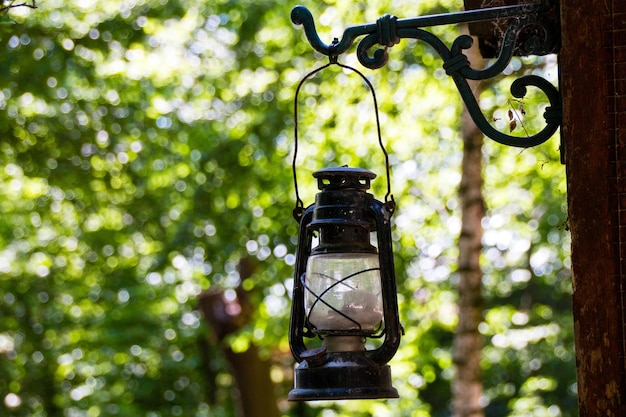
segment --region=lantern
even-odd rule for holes
[[[313,205],[309,206],[299,217],[300,222],[289,336],[291,350],[298,363],[295,370],[294,389],[289,393],[288,400],[295,401],[345,399],[398,398],[397,390],[392,386],[390,367],[386,364],[394,355],[399,345],[401,329],[399,322],[390,226],[392,207],[377,200],[367,191],[376,175],[367,169],[339,167],[323,169],[314,173],[320,190]],[[385,338],[376,349],[366,350],[366,340],[373,337]],[[322,345],[311,349],[306,346],[304,338],[322,338]],[[315,236],[318,244],[313,247]]]

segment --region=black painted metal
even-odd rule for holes
[[[302,276],[306,272],[307,261],[311,251],[313,234],[307,231],[307,226],[310,222],[312,218],[315,206],[311,204],[304,212],[300,219],[298,239],[292,295],[292,306],[290,319],[289,336],[289,343],[292,354],[297,362],[302,362],[303,358],[302,356],[308,349],[304,341],[305,337],[310,338],[315,336],[305,323],[305,300],[304,302],[305,288],[303,283]]]
[[[376,174],[368,170],[344,167],[336,168],[327,168],[316,172],[312,175],[318,179],[318,188],[322,191],[316,195],[315,208],[312,221],[307,225],[308,230],[316,231],[319,235],[319,244],[312,250],[312,254],[343,253],[376,253],[376,248],[371,245],[369,232],[376,229],[373,220],[369,219],[369,203],[374,197],[366,192],[369,188],[371,179],[375,178]]]
[[[398,398],[398,391],[392,386],[390,365],[380,365],[369,360],[364,352],[340,352],[328,353],[323,350],[313,354],[311,358],[300,362],[295,370],[294,389],[288,393],[288,401],[301,401],[357,399]]]
[[[542,55],[558,48],[558,31],[545,22],[541,15],[555,6],[551,2],[545,1],[536,3],[478,9],[461,12],[402,19],[388,15],[382,16],[377,22],[346,28],[342,37],[329,45],[322,42],[317,33],[312,15],[304,6],[297,6],[292,10],[291,17],[293,23],[303,26],[307,39],[314,49],[336,61],[337,56],[348,51],[358,37],[365,36],[357,45],[357,58],[366,68],[377,69],[385,65],[388,59],[386,48],[391,47],[404,38],[416,39],[427,43],[433,47],[443,60],[443,67],[448,75],[452,77],[469,112],[476,125],[486,136],[504,145],[526,148],[538,145],[548,140],[561,125],[562,117],[561,97],[559,91],[550,82],[536,75],[523,76],[514,81],[511,87],[511,94],[517,98],[524,98],[528,87],[535,87],[543,92],[550,103],[543,116],[546,123],[543,129],[534,135],[523,137],[512,136],[496,130],[484,116],[467,80],[485,80],[500,74],[507,67],[517,48],[527,54]],[[473,41],[470,36],[462,35],[455,40],[450,48],[434,35],[421,28],[443,25],[497,20],[506,19],[507,23],[497,59],[487,68],[479,70],[472,68],[462,50],[470,48]],[[516,43],[521,33],[525,33],[523,46]],[[380,45],[384,49],[376,49],[370,56],[370,49]]]
[[[293,170],[297,202],[293,215],[300,224],[296,262],[289,339],[292,354],[299,364],[295,371],[295,388],[289,394],[289,400],[298,401],[327,399],[396,398],[398,392],[392,387],[390,369],[387,363],[397,351],[402,331],[399,321],[390,221],[396,204],[388,198],[390,192],[388,158],[379,136],[379,141],[386,158],[388,191],[383,204],[366,191],[375,175],[370,171],[344,167],[321,170],[315,173],[320,190],[315,203],[305,209],[297,191],[296,166],[297,144],[297,96],[302,83],[312,75],[332,64],[338,65],[337,57],[348,50],[358,37],[364,36],[357,46],[357,57],[364,66],[376,70],[387,63],[386,48],[394,46],[403,38],[420,40],[432,46],[442,58],[445,71],[454,81],[475,123],[485,135],[502,144],[519,147],[531,147],[547,141],[561,125],[561,98],[557,89],[545,79],[534,75],[523,76],[512,82],[511,93],[515,98],[523,98],[528,87],[536,87],[545,94],[550,104],[543,115],[547,125],[538,133],[527,137],[515,137],[498,131],[485,119],[467,80],[485,80],[502,73],[516,51],[532,54],[543,54],[553,51],[558,43],[551,27],[545,25],[541,15],[552,6],[546,2],[538,3],[473,10],[463,12],[403,19],[385,15],[375,23],[346,28],[341,40],[337,39],[329,45],[323,43],[317,35],[312,15],[305,7],[298,6],[292,10],[292,22],[303,25],[307,38],[314,49],[330,58],[330,63],[308,74],[299,84],[295,102],[296,136]],[[377,234],[379,264],[382,288],[384,329],[380,335],[384,340],[378,348],[370,351],[328,352],[323,348],[308,349],[303,339],[316,337],[316,331],[307,320],[304,299],[307,282],[303,279],[309,255],[319,253],[376,251],[369,241],[370,231]],[[471,68],[463,51],[472,45],[472,38],[465,35],[458,37],[449,48],[438,38],[422,28],[431,26],[493,20],[506,18],[507,22],[497,57],[488,68],[478,70]],[[320,245],[312,248],[313,233],[319,233]],[[523,45],[519,46],[520,34],[525,32]],[[357,329],[355,335],[371,337]],[[340,335],[350,337],[353,333],[341,331]],[[370,83],[361,73],[349,67],[360,74],[374,92]],[[375,50],[370,56],[370,50],[378,46],[385,48]]]
[[[370,194],[366,192],[375,174],[368,170],[344,167],[322,169],[314,173],[321,191],[316,197],[316,203],[306,208],[299,219],[300,223],[294,280],[292,307],[289,335],[290,348],[294,357],[300,364],[296,369],[296,387],[289,395],[290,400],[334,399],[345,398],[397,398],[397,392],[391,387],[390,370],[386,364],[394,355],[399,347],[402,330],[399,320],[395,274],[393,259],[389,204],[378,201]],[[304,300],[306,285],[302,277],[306,270],[307,260],[312,253],[348,252],[370,252],[376,249],[370,245],[370,232],[376,232],[383,306],[384,340],[377,349],[360,352],[338,352],[312,351],[306,345],[303,339],[317,336],[306,318]],[[319,232],[321,240],[318,247],[312,248],[313,232]],[[370,335],[357,333],[364,337]],[[347,380],[345,375],[352,375]]]

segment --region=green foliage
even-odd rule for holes
[[[236,351],[253,342],[275,361],[272,377],[282,397],[291,388],[291,361],[286,337],[297,227],[291,216],[294,200],[290,167],[293,144],[292,102],[298,81],[321,62],[289,19],[291,4],[283,1],[83,1],[74,3],[46,0],[35,10],[13,10],[0,32],[0,416],[234,416],[231,375],[197,309],[197,295],[210,288],[244,286],[257,308],[252,324],[229,340]],[[390,63],[379,71],[364,71],[376,88],[382,120],[383,137],[392,161],[392,190],[399,204],[394,232],[402,321],[407,333],[391,365],[401,400],[282,406],[286,415],[361,416],[449,416],[450,347],[456,319],[455,242],[459,229],[460,99],[434,52],[424,45],[405,41],[390,51]],[[485,401],[489,416],[576,416],[573,346],[564,175],[554,140],[536,149],[522,151],[486,143],[485,192],[488,204],[484,257],[486,294],[489,305],[481,331],[485,336]],[[373,121],[373,109],[368,90],[357,75],[331,67],[307,83],[300,98],[298,178],[304,204],[311,204],[315,190],[310,174],[325,165],[350,164],[384,172]],[[319,28],[325,40],[337,35],[347,26],[375,19],[384,12],[402,16],[459,10],[459,1],[384,1],[361,3],[330,1],[304,3],[323,23]],[[484,108],[501,119],[510,106],[508,90],[495,87],[484,94]],[[242,283],[236,266],[243,257],[255,261],[254,274]],[[536,97],[524,102],[528,118],[540,112]],[[449,41],[456,37],[456,28],[434,28],[435,32]],[[373,184],[376,196],[384,195],[384,175]],[[361,68],[350,53],[341,61]],[[543,61],[537,64],[554,72],[554,65]]]

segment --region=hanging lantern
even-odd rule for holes
[[[298,85],[294,102],[295,143],[292,167],[296,197],[294,216],[299,223],[299,231],[289,337],[291,351],[298,364],[295,369],[294,388],[287,397],[291,401],[390,398],[398,398],[397,390],[392,386],[389,362],[399,347],[401,330],[399,321],[390,222],[395,206],[391,192],[388,155],[382,142],[376,97],[373,87],[364,75],[354,68],[338,63],[335,55],[331,56],[329,63],[307,74]],[[384,204],[367,192],[376,174],[366,169],[344,167],[326,168],[313,173],[320,191],[316,196],[315,203],[305,209],[298,192],[296,169],[298,146],[298,94],[304,82],[315,74],[333,64],[358,74],[371,90],[374,105],[379,146],[385,157],[387,188]],[[321,339],[321,346],[307,347],[304,339]],[[367,344],[368,339],[383,340],[377,344]]]
[[[391,374],[388,362],[394,355],[399,345],[401,329],[399,322],[390,226],[392,206],[378,201],[367,191],[376,175],[367,169],[341,167],[323,169],[314,173],[319,189],[315,203],[301,213],[293,295],[293,303],[289,336],[292,353],[299,363],[295,370],[295,386],[287,398],[292,401],[335,399],[395,398],[399,395],[391,383]],[[379,347],[371,350],[366,350],[366,340],[373,337],[384,338]],[[322,338],[322,346],[307,348],[305,338]],[[375,246],[370,241],[375,233]],[[314,235],[318,243],[313,247]]]

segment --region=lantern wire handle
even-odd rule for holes
[[[385,165],[387,181],[387,189],[385,197],[385,206],[392,215],[395,209],[395,201],[391,193],[389,157],[382,140],[377,98],[372,84],[361,72],[354,68],[337,62],[338,55],[330,54],[328,63],[308,73],[298,84],[294,100],[294,136],[295,140],[294,147],[294,152],[292,164],[292,168],[296,198],[296,205],[293,211],[294,218],[299,222],[304,212],[304,205],[299,195],[297,182],[296,163],[298,148],[298,96],[301,88],[305,82],[319,72],[332,65],[337,65],[342,68],[347,69],[358,74],[364,80],[371,92],[374,104],[378,141],[385,158]],[[336,37],[330,47],[336,46],[339,42]]]

